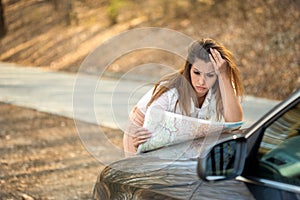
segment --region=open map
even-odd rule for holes
[[[231,130],[236,129],[242,126],[243,122],[226,123],[214,122],[207,120],[200,119],[186,116],[178,114],[157,109],[151,109],[146,112],[145,119],[143,127],[147,129],[152,133],[152,137],[146,142],[140,145],[139,146],[137,152],[140,153],[152,150],[166,146],[197,138],[206,136],[213,133],[220,133],[227,130]]]

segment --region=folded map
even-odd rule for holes
[[[146,113],[143,127],[147,129],[152,133],[152,137],[138,147],[137,153],[147,152],[148,151],[178,143],[185,141],[192,140],[200,137],[204,137],[210,134],[215,133],[221,133],[225,131],[237,129],[242,126],[243,122],[229,122],[231,123],[223,122],[214,122],[210,120],[205,120],[186,116],[162,110],[154,108],[148,109]]]

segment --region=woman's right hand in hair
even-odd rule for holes
[[[133,137],[133,144],[136,149],[137,149],[139,145],[146,142],[147,140],[147,139],[151,138],[152,134],[146,129],[142,127],[137,128],[134,132]]]

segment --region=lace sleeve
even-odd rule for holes
[[[144,117],[146,112],[148,108],[147,105],[150,100],[152,96],[153,90],[153,88],[147,92],[138,102],[134,107],[131,112],[129,117],[132,122],[135,122],[136,125],[142,126],[144,121]],[[174,110],[175,103],[173,102],[176,102],[177,93],[175,93],[176,89],[171,89],[163,94],[150,105],[149,108],[155,108],[161,110],[173,112]]]

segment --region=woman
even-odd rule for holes
[[[239,99],[243,94],[243,88],[241,82],[239,71],[233,59],[232,53],[223,46],[212,39],[201,39],[203,40],[193,42],[188,51],[188,57],[184,66],[180,71],[162,78],[153,89],[144,95],[133,109],[130,115],[130,120],[132,124],[131,128],[126,131],[123,141],[126,154],[132,154],[136,153],[138,146],[151,137],[151,133],[147,129],[143,128],[144,119],[146,111],[152,107],[157,107],[163,110],[193,117],[218,121],[233,122],[242,121],[243,115],[242,108]]]

